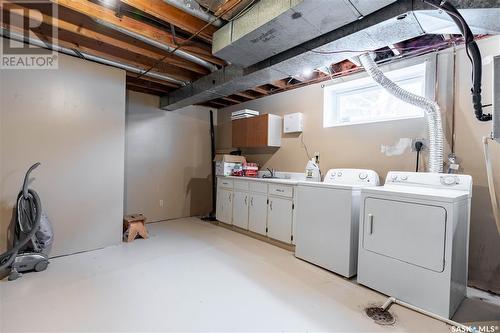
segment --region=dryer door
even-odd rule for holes
[[[444,269],[446,222],[447,215],[444,207],[424,205],[415,203],[372,198],[366,198],[364,204],[364,216],[362,228],[363,236],[363,248],[370,251],[414,265],[441,273]]]

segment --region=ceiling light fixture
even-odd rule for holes
[[[313,70],[309,68],[305,68],[304,70],[303,68],[302,75],[305,76],[306,76],[306,77],[311,75],[313,71]]]

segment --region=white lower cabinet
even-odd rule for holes
[[[240,228],[254,232],[285,243],[293,244],[293,215],[294,209],[293,198],[294,186],[278,184],[269,184],[265,182],[246,181],[241,179],[235,180],[222,177],[218,179],[216,219],[227,224],[232,224]]]
[[[233,191],[228,189],[220,188],[219,187],[217,195],[217,207],[216,218],[220,221],[228,224],[232,224],[233,206]]]
[[[287,199],[276,197],[269,196],[269,204],[267,224],[268,231],[267,233],[268,237],[284,242],[288,243],[292,243],[292,234],[293,208],[293,202],[291,199]]]
[[[250,194],[250,201],[249,214],[248,216],[249,220],[249,224],[248,226],[250,231],[263,235],[266,235],[267,231],[267,207],[268,209],[267,200],[267,194]]]
[[[249,194],[246,192],[236,191],[234,192],[233,209],[233,225],[248,230],[249,206]]]

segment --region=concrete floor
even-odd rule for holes
[[[450,328],[442,323],[398,306],[390,308],[397,319],[395,326],[379,326],[363,314],[364,306],[383,303],[386,297],[352,282],[295,258],[290,252],[223,228],[202,222],[195,217],[148,225],[152,238],[99,250],[53,259],[48,270],[40,273],[27,274],[15,282],[0,281],[0,332],[37,331],[63,332],[78,331],[232,331],[324,331],[347,332],[450,332]]]

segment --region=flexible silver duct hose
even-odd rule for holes
[[[421,108],[425,111],[428,126],[429,146],[429,155],[428,168],[429,172],[443,172],[443,134],[440,108],[436,102],[430,100],[407,91],[386,77],[376,64],[369,53],[358,56],[361,63],[369,75],[381,86],[394,96],[403,101]]]

